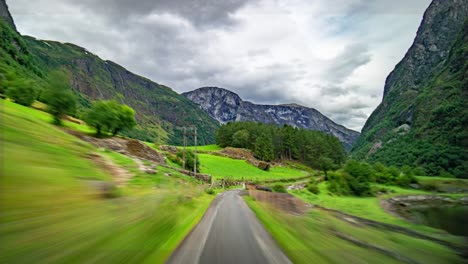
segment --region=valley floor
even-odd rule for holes
[[[395,192],[378,197],[356,198],[329,195],[325,181],[319,184],[320,194],[316,195],[306,190],[291,190],[289,194],[243,191],[245,201],[256,216],[257,220],[236,191],[219,195],[227,198],[211,204],[221,189],[209,189],[209,184],[182,174],[176,164],[169,162],[167,167],[104,148],[97,147],[64,131],[69,129],[84,134],[93,132],[86,126],[66,121],[63,129],[50,125],[52,119],[47,113],[18,105],[6,100],[0,100],[2,171],[0,181],[0,263],[59,263],[82,262],[116,263],[165,262],[180,244],[171,261],[179,259],[182,249],[203,224],[206,244],[195,238],[201,247],[196,256],[203,264],[240,259],[247,261],[282,258],[280,247],[292,263],[431,263],[463,263],[463,259],[450,247],[428,240],[366,224],[352,217],[345,217],[312,204],[408,229],[445,241],[450,244],[466,246],[466,239],[424,225],[414,224],[385,212],[379,204],[380,200],[394,195],[413,194],[427,194],[428,192],[385,186]],[[216,145],[199,148],[206,153],[200,155],[202,172],[211,174],[214,180],[249,180],[259,182],[294,180],[303,182],[315,177],[317,173],[293,164],[276,165],[268,172],[260,170],[246,161],[209,154],[213,151],[221,151]],[[443,189],[464,188],[465,182],[441,179]],[[419,180],[432,182],[437,178],[422,178]],[[211,221],[202,220],[209,216],[214,207]],[[269,233],[265,233],[258,220]]]

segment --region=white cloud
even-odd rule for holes
[[[40,38],[75,43],[106,59],[112,60],[137,73],[182,92],[205,86],[218,86],[233,90],[241,95],[244,99],[259,103],[298,103],[315,108],[334,120],[352,129],[360,130],[366,119],[381,100],[385,78],[410,46],[429,0],[395,1],[338,0],[296,1],[277,0],[227,1],[202,1],[198,2],[179,0],[174,2],[169,0],[129,2],[121,0],[89,1],[54,0],[16,0],[7,2],[20,32]]]

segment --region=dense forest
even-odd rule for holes
[[[322,132],[295,128],[286,125],[281,127],[252,122],[230,122],[220,128],[217,132],[216,137],[216,141],[219,146],[224,147],[229,146],[233,147],[246,148],[252,150],[255,156],[260,159],[266,161],[289,159],[290,160],[296,160],[315,168],[319,168],[326,166],[340,165],[345,161],[346,153],[342,144],[337,138]]]

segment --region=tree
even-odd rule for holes
[[[325,176],[325,179],[327,179],[327,171],[333,169],[334,166],[333,161],[332,159],[324,156],[323,156],[319,158],[319,163],[320,169],[324,172]]]
[[[256,157],[260,159],[265,161],[269,161],[273,160],[274,156],[273,149],[273,145],[271,137],[269,137],[266,133],[262,133],[257,139],[255,143],[255,148],[254,153]]]
[[[191,171],[193,171],[194,167],[194,157],[196,157],[196,165],[197,173],[201,172],[200,171],[200,164],[199,160],[198,155],[195,155],[193,151],[188,149],[187,148],[185,155],[185,169]],[[179,150],[176,155],[178,159],[177,159],[176,163],[177,163],[182,166],[183,166],[183,151],[181,150]]]
[[[9,98],[13,99],[16,103],[26,106],[30,106],[34,101],[36,99],[37,91],[34,87],[33,88],[32,82],[24,81],[19,81],[12,86],[7,87],[6,94]]]
[[[135,111],[131,108],[128,106],[123,104],[123,105],[114,106],[118,109],[117,114],[117,121],[112,129],[112,133],[114,137],[120,131],[125,129],[129,129],[135,126],[136,124],[135,115]]]
[[[67,114],[71,114],[75,111],[76,107],[76,100],[74,95],[73,95],[69,86],[69,78],[66,73],[58,70],[50,73],[47,79],[47,83],[48,83],[46,91],[43,94],[43,100],[48,104],[47,111],[54,116],[54,124],[60,125],[62,117]]]
[[[250,142],[249,143],[250,138],[250,134],[249,134],[248,130],[244,129],[242,130],[240,130],[234,133],[232,137],[232,145],[235,147],[243,148],[247,148]]]
[[[97,101],[92,107],[85,116],[85,120],[87,124],[96,128],[96,133],[99,137],[102,133],[102,131],[106,131],[111,132],[114,136],[121,131],[125,129],[129,129],[135,126],[136,122],[134,116],[134,110],[128,106],[123,104],[120,104],[114,101]]]

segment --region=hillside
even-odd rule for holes
[[[238,95],[226,89],[215,87],[204,87],[182,94],[205,110],[209,115],[223,124],[228,122],[237,121],[252,121],[267,124],[287,125],[300,128],[321,131],[332,135],[336,137],[344,144],[347,149],[350,149],[359,136],[358,132],[348,129],[341,125],[335,123],[315,109],[295,104],[281,105],[259,105],[247,101],[243,101]]]
[[[199,144],[214,143],[214,131],[219,126],[217,122],[191,102],[168,87],[156,83],[150,80],[132,73],[116,63],[109,61],[105,61],[84,48],[68,43],[38,40],[32,37],[19,35],[14,28],[14,24],[9,13],[4,0],[1,0],[0,14],[4,21],[0,22],[0,33],[2,37],[0,44],[0,55],[3,59],[0,63],[0,69],[2,76],[15,75],[15,79],[19,78],[33,82],[39,87],[43,87],[45,78],[50,71],[58,69],[70,72],[70,85],[78,97],[81,111],[89,107],[94,100],[113,99],[129,105],[136,110],[136,116],[139,126],[125,133],[128,136],[149,141],[159,140],[174,144],[182,144],[182,132],[178,127],[189,126],[194,126],[198,128]]]
[[[371,161],[380,161],[388,165],[401,165],[422,166],[430,176],[449,173],[458,177],[468,177],[468,137],[467,130],[468,124],[466,103],[468,99],[467,83],[468,66],[466,62],[468,55],[468,2],[452,0],[446,1],[434,0],[426,11],[413,44],[401,61],[387,78],[382,102],[366,122],[361,135],[352,152],[357,158],[366,158]]]

